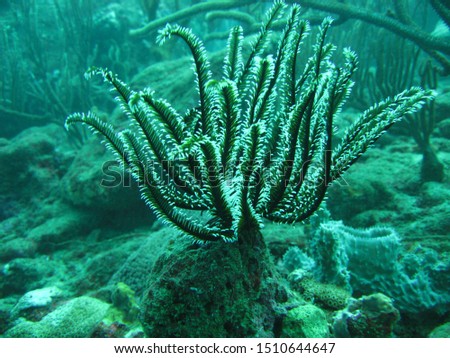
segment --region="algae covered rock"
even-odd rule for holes
[[[319,308],[311,304],[308,304],[303,306],[299,306],[288,311],[287,316],[283,319],[282,338],[325,338],[329,337],[329,331],[328,324],[325,313]]]
[[[63,189],[61,193],[64,199],[73,205],[79,207],[105,211],[111,210],[111,207],[121,207],[133,205],[140,202],[139,197],[135,190],[134,193],[130,190],[131,182],[129,175],[120,168],[112,156],[106,154],[103,148],[91,143],[87,143],[80,151],[75,158],[62,180],[61,184]]]
[[[131,288],[136,293],[136,297],[140,297],[146,287],[145,279],[149,276],[155,262],[167,246],[170,237],[174,237],[178,234],[173,228],[165,228],[160,230],[148,233],[142,238],[142,244],[134,250],[115,272],[109,281],[108,285],[116,285],[120,282],[122,282]]]
[[[123,171],[111,155],[106,154],[104,149],[88,142],[79,152],[61,180],[61,198],[69,204],[83,211],[89,212],[96,222],[100,222],[110,226],[128,227],[135,227],[143,224],[148,225],[154,221],[154,217],[140,198],[137,187],[131,180],[129,174]],[[132,211],[133,215],[128,214]]]
[[[0,299],[0,335],[4,333],[9,327],[12,320],[11,317],[11,311],[15,305],[16,301],[13,297],[8,297],[6,298]]]
[[[393,305],[392,299],[380,293],[362,297],[357,300],[352,300],[346,309],[338,313],[335,318],[333,327],[335,337],[366,338],[385,338],[392,337],[394,328],[400,317],[399,311]]]
[[[6,262],[13,259],[18,258],[28,258],[33,257],[36,253],[37,245],[32,241],[21,237],[16,238],[12,238],[1,243],[2,247],[2,250],[0,250],[0,261]]]
[[[92,220],[88,214],[74,209],[58,203],[49,208],[47,213],[50,217],[41,224],[29,230],[27,234],[27,240],[35,244],[38,250],[46,253],[54,251],[56,247],[61,248],[62,245],[68,242],[78,235],[86,235],[93,226]]]
[[[16,325],[5,333],[5,337],[18,337],[25,338],[29,337],[42,338],[85,338],[90,337],[97,326],[107,314],[110,305],[95,298],[81,296],[83,297],[74,298],[47,315],[40,322],[33,322],[23,319]]]
[[[450,338],[450,322],[445,323],[437,327],[430,333],[428,337],[431,338]]]
[[[445,92],[441,93],[436,97],[435,102],[435,114],[436,118],[446,118],[450,112],[450,91]]]
[[[60,129],[55,125],[44,126],[45,130],[35,128],[31,128],[24,131],[10,141],[3,140],[0,144],[0,166],[2,169],[2,184],[0,187],[0,196],[19,197],[35,197],[37,193],[49,193],[52,186],[59,178],[63,165],[64,157],[56,151],[55,152],[57,133]]]
[[[50,261],[43,257],[36,258],[18,258],[10,261],[1,267],[0,276],[0,297],[8,295],[12,293],[25,293],[28,291],[42,287],[46,283],[57,277],[57,272],[60,267],[53,261]]]
[[[64,292],[57,287],[47,287],[38,289],[28,292],[22,296],[14,307],[11,312],[11,318],[16,319],[16,318],[23,317],[31,321],[35,321],[37,317],[42,318],[41,312],[45,312],[48,313],[48,311],[54,303],[56,299],[60,298],[64,296]]]
[[[438,132],[441,136],[447,139],[450,139],[450,116],[449,118],[445,118],[445,119],[441,121],[437,124]]]
[[[270,337],[278,336],[277,327],[283,312],[280,303],[287,299],[285,291],[280,288],[265,247],[248,244],[216,242],[206,246],[190,246],[184,243],[176,243],[170,252],[161,256],[156,263],[149,278],[149,288],[142,301],[141,319],[146,335],[150,337]]]

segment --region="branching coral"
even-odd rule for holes
[[[121,81],[112,73],[104,69],[91,69],[87,75],[100,74],[111,85],[124,112],[129,116],[130,126],[121,132],[92,113],[70,115],[66,123],[67,127],[79,122],[86,124],[105,139],[106,145],[116,154],[116,158],[139,182],[143,198],[156,214],[188,236],[199,241],[241,241],[247,232],[259,232],[263,218],[278,222],[292,223],[304,220],[318,208],[330,183],[338,178],[393,124],[401,119],[403,115],[416,111],[432,94],[419,88],[412,88],[367,109],[349,129],[336,149],[332,149],[333,120],[348,96],[352,85],[351,77],[358,66],[356,55],[348,49],[344,50],[345,64],[340,68],[330,61],[335,47],[324,40],[333,20],[327,18],[322,22],[314,47],[314,52],[302,72],[297,69],[297,60],[301,53],[302,40],[309,34],[309,24],[300,18],[300,7],[294,4],[287,16],[286,25],[273,55],[265,53],[272,25],[282,17],[286,6],[282,1],[275,1],[245,61],[243,54],[243,30],[238,26],[231,30],[221,78],[213,78],[207,55],[202,42],[187,28],[169,24],[159,33],[158,42],[162,44],[172,37],[179,37],[187,44],[193,55],[199,104],[182,115],[149,89],[137,92]],[[210,212],[212,219],[205,224],[195,221],[185,209]]]

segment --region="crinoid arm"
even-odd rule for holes
[[[309,23],[301,18],[299,5],[292,5],[289,12],[284,1],[276,1],[268,13],[245,58],[243,49],[244,37],[242,28],[237,26],[230,31],[222,74],[213,75],[207,53],[202,41],[188,28],[168,23],[160,32],[157,41],[161,45],[172,38],[178,38],[190,49],[199,102],[182,115],[150,89],[135,91],[108,70],[94,68],[88,71],[87,77],[98,74],[109,84],[128,120],[126,130],[119,130],[92,113],[71,115],[66,120],[67,127],[79,122],[86,125],[101,137],[120,163],[130,172],[139,184],[143,198],[156,215],[195,241],[235,241],[241,238],[243,232],[259,231],[264,219],[286,223],[302,221],[314,213],[324,199],[328,186],[342,175],[381,135],[406,114],[417,111],[434,94],[416,87],[406,90],[371,107],[350,127],[336,148],[332,147],[334,119],[350,94],[353,83],[351,78],[358,66],[357,56],[349,49],[344,50],[344,63],[340,66],[332,62],[336,47],[325,40],[333,21],[326,17],[320,27],[309,58],[302,70],[298,68],[299,59],[303,55],[303,41],[309,34]],[[279,36],[277,50],[268,54],[268,42],[275,36]],[[207,212],[205,223],[194,220],[192,210]],[[279,35],[273,33],[274,24],[284,20],[284,28]]]

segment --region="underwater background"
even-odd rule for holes
[[[158,300],[173,302],[171,313],[154,307],[152,315],[142,309],[150,304],[148,290],[162,270],[167,256],[189,240],[157,219],[141,198],[137,184],[115,164],[114,156],[83,126],[64,128],[65,120],[70,113],[91,111],[122,129],[126,118],[106,86],[98,77],[88,81],[83,74],[92,66],[107,68],[135,89],[150,87],[158,98],[164,98],[181,112],[197,104],[198,98],[188,46],[173,40],[159,47],[154,40],[167,21],[188,27],[204,41],[214,75],[222,70],[229,29],[241,24],[246,38],[256,34],[272,1],[84,0],[0,0],[0,172],[0,335],[4,337],[145,337],[150,330],[143,328],[152,319],[164,327],[164,316],[178,317],[185,330],[161,330],[163,336],[187,336],[191,318],[169,292],[158,292]],[[262,231],[280,280],[288,292],[281,326],[272,335],[284,337],[450,337],[450,28],[450,11],[445,0],[359,0],[351,2],[300,0],[302,18],[309,19],[313,35],[327,15],[335,19],[326,41],[337,45],[336,62],[343,61],[339,54],[348,46],[358,54],[359,64],[351,94],[334,122],[336,141],[363,110],[414,85],[435,91],[436,99],[395,125],[327,191],[327,199],[313,217],[294,225],[265,222]],[[195,281],[184,275],[183,266],[164,271],[175,284],[183,280],[191,291],[195,291]],[[299,62],[311,57],[315,35],[305,39]],[[200,331],[202,336],[222,336],[240,333],[223,322],[224,331]],[[189,265],[193,257],[178,255]],[[274,25],[274,36],[283,29]],[[276,42],[266,45],[276,49]]]

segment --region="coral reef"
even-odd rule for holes
[[[194,30],[169,24],[158,39],[179,38],[160,47],[128,35],[128,29],[142,25],[142,13],[126,1],[109,2],[44,0],[40,2],[10,1],[0,5],[0,49],[5,59],[0,65],[0,167],[3,175],[0,191],[0,331],[1,337],[237,337],[448,337],[450,257],[448,202],[450,153],[449,80],[439,76],[434,88],[437,98],[420,116],[434,113],[433,148],[444,165],[437,182],[423,182],[420,177],[421,154],[412,138],[396,125],[366,155],[354,162],[382,129],[399,120],[403,112],[416,110],[429,93],[415,89],[395,95],[420,81],[421,63],[436,65],[413,44],[410,52],[380,51],[393,35],[351,19],[343,16],[333,22],[334,32],[322,13],[294,7],[280,16],[264,18],[269,2],[209,1],[190,6],[178,1],[146,1],[151,31],[168,18],[180,19]],[[103,129],[114,129],[133,165],[120,163],[80,126],[65,132],[61,121],[69,112],[90,110],[97,113]],[[159,199],[155,216],[138,196],[145,184],[131,180],[139,174],[135,154],[154,163],[142,167],[169,185],[142,193],[145,199]],[[103,75],[118,96],[121,108],[114,108],[101,83],[84,81],[83,72],[93,63],[111,69],[87,71]],[[426,31],[435,27],[437,18],[427,1],[418,3],[413,20]],[[367,1],[367,10],[353,4],[311,1],[330,10],[330,3],[383,16],[387,2]],[[393,96],[360,115],[360,111],[388,94],[362,101],[360,94],[376,93],[372,77]],[[175,230],[156,218],[158,210],[187,220],[177,220]],[[393,13],[397,24],[408,20],[401,1],[395,2]],[[353,52],[338,53],[342,43],[360,53],[360,69],[353,75],[357,62]],[[318,207],[327,191],[329,214]],[[346,108],[341,109],[354,80],[356,84]],[[225,6],[236,6],[236,11],[220,11]],[[332,136],[331,158],[325,155]],[[194,32],[202,34],[207,52]],[[328,169],[334,180],[332,187],[326,177]],[[230,35],[224,30],[239,22]],[[62,31],[53,35],[55,23]],[[132,90],[150,85],[152,90]],[[431,39],[445,39],[434,32]],[[179,39],[190,45],[183,49]],[[325,37],[339,46],[327,44]]]

